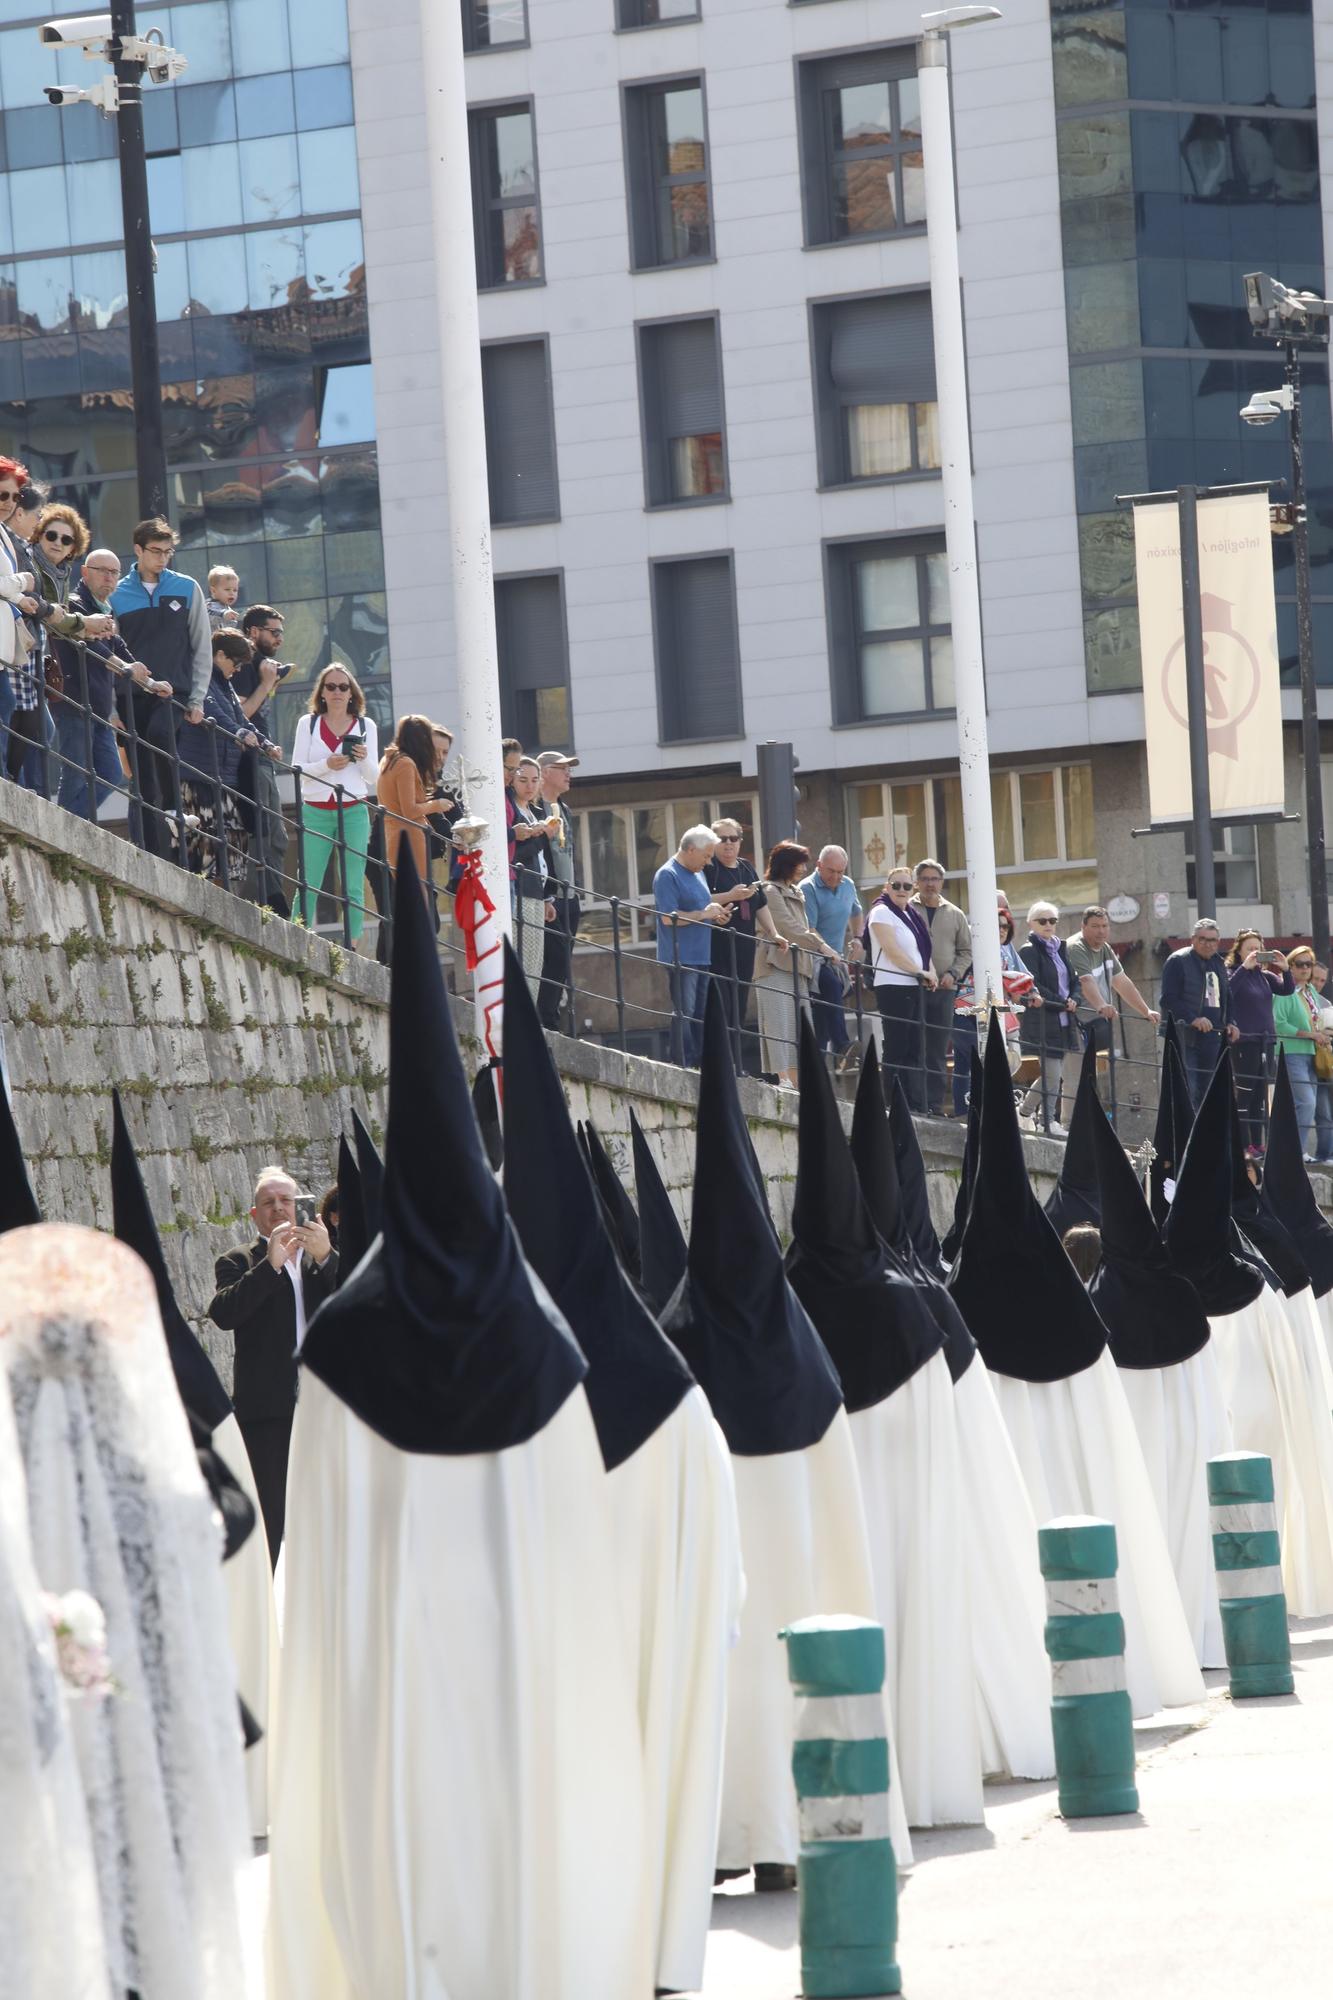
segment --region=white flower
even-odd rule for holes
[[[106,1620],[101,1606],[90,1594],[79,1590],[72,1590],[64,1594],[58,1601],[58,1618],[76,1645],[85,1649],[103,1649],[106,1644]]]

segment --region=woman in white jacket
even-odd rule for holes
[[[369,801],[377,780],[379,757],[376,723],[367,715],[364,695],[350,669],[336,663],[321,670],[311,695],[307,713],[298,721],[291,763],[301,774],[301,816],[306,884],[302,899],[304,922],[313,929],[319,896],[338,837],[338,798],[341,793],[344,852],[343,891],[349,901],[349,930],[354,945],[361,935],[364,915],[364,884],[370,824]]]

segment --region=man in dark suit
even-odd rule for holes
[[[288,1453],[297,1392],[296,1358],[308,1321],[336,1284],[337,1260],[325,1228],[316,1216],[307,1224],[297,1223],[297,1183],[277,1166],[260,1171],[251,1212],[259,1237],[252,1245],[225,1253],[215,1264],[216,1291],[208,1312],[213,1323],[234,1335],[233,1405],[251,1462],[274,1567],[283,1538]]]

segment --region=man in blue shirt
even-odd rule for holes
[[[672,1059],[692,1067],[698,1066],[701,1050],[701,1029],[712,943],[711,925],[728,922],[729,909],[712,900],[703,873],[718,844],[711,827],[696,824],[682,834],[676,855],[657,870],[654,879],[654,902],[657,913],[657,961],[668,967],[673,1009]]]
[[[1163,1020],[1169,1015],[1175,1017],[1192,1100],[1197,1110],[1214,1070],[1222,1040],[1235,1042],[1240,1034],[1233,1021],[1228,971],[1219,961],[1220,933],[1216,919],[1202,918],[1194,925],[1189,945],[1171,954],[1163,964],[1158,1004]]]
[[[849,860],[845,851],[834,844],[822,848],[814,872],[800,884],[811,927],[840,957],[853,962],[861,956],[859,930],[864,917],[855,886],[848,874]],[[841,968],[822,958],[816,969],[816,992],[812,996],[812,1019],[820,1051],[829,1048],[839,1058],[849,1046]]]
[[[138,523],[132,532],[136,560],[114,591],[111,602],[119,634],[155,681],[170,683],[173,699],[159,701],[143,687],[132,688],[130,698],[138,740],[139,789],[146,810],[130,809],[130,836],[148,851],[168,859],[173,855],[169,826],[175,803],[173,772],[175,740],[183,717],[194,725],[203,721],[203,701],[212,677],[212,634],[203,593],[196,580],[167,566],[175,550],[175,534],[166,520],[155,516]]]

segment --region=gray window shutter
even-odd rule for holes
[[[711,318],[672,324],[653,329],[657,351],[659,401],[664,433],[668,438],[711,433],[722,430],[722,403],[716,322]]]
[[[550,518],[558,514],[558,486],[547,351],[544,341],[522,341],[482,347],[483,385],[491,516],[497,524]]]
[[[917,403],[937,400],[930,298],[927,291],[846,300],[830,306],[829,375],[840,403]]]
[[[743,734],[740,667],[732,561],[726,555],[657,564],[654,575],[659,686],[663,736],[666,741],[732,737]]]
[[[496,580],[497,642],[502,687],[510,694],[566,684],[567,661],[559,575],[544,575]]]

